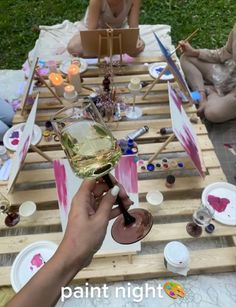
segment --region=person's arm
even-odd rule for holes
[[[128,22],[129,28],[138,28],[139,26],[139,18],[141,2],[140,0],[133,0],[133,1],[128,17]],[[139,54],[139,53],[143,51],[145,47],[145,43],[144,42],[141,38],[140,36],[139,36],[136,48],[137,48],[136,52],[137,53],[133,55],[135,56]]]
[[[140,0],[133,0],[133,1],[128,17],[128,24],[130,28],[138,28],[139,26],[139,20],[140,8],[141,4]]]
[[[87,17],[87,24],[88,30],[92,30],[97,29],[98,25],[99,18],[101,13],[102,5],[102,0],[90,0],[88,8]]]
[[[227,60],[232,58],[233,56],[233,44],[235,44],[235,59],[236,57],[236,24],[233,29],[229,34],[227,42],[225,46],[221,48],[213,50],[209,49],[196,49],[191,46],[188,42],[180,41],[179,43],[182,49],[183,53],[189,56],[197,57],[202,60],[211,63],[223,63]]]
[[[105,183],[101,182],[97,183],[93,180],[85,180],[76,194],[73,199],[66,229],[64,237],[54,256],[49,260],[15,296],[11,301],[7,303],[6,307],[26,307],[24,306],[44,307],[55,306],[56,303],[60,296],[61,287],[66,286],[80,270],[90,263],[94,254],[98,251],[105,237],[107,226],[110,219],[115,217],[121,213],[118,208],[111,209],[119,192],[126,209],[133,203],[128,197],[123,187],[117,185],[104,196],[103,195],[108,189]]]

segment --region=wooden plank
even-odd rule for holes
[[[164,199],[162,206],[152,206],[146,202],[140,202],[140,207],[146,209],[150,211],[154,217],[162,218],[163,217],[191,216],[195,210],[199,207],[200,203],[200,199],[194,199],[191,198],[183,200],[173,200],[169,201]],[[51,226],[60,225],[60,218],[58,209],[52,209],[50,210],[38,210],[36,217],[33,222],[34,227]],[[26,218],[21,218],[20,223],[15,226],[14,229],[19,228],[32,227],[32,221]],[[5,227],[4,220],[5,216],[0,215],[0,230],[6,230],[6,225]]]
[[[62,232],[53,232],[51,233],[45,233],[35,234],[21,235],[8,237],[2,237],[1,240],[0,250],[0,254],[16,253],[22,250],[23,248],[32,243],[41,240],[49,240],[54,242],[59,245],[63,236]],[[168,241],[175,240],[192,239],[192,237],[187,233],[186,228],[187,222],[183,223],[176,223],[160,224],[154,225],[148,236],[144,238],[143,242],[148,243]],[[215,231],[211,234],[207,234],[204,230],[199,241],[203,238],[209,238],[224,236],[229,236],[236,235],[236,227],[222,225],[215,222],[216,227]]]
[[[184,194],[191,193],[194,191],[199,192],[199,196],[203,188],[211,183],[219,181],[224,181],[225,179],[224,175],[220,169],[215,175],[216,176],[206,176],[205,180],[204,180],[199,176],[193,177],[192,176],[190,181],[189,177],[181,177],[176,180],[174,187],[175,188],[170,190],[170,189],[165,186],[165,180],[161,179],[139,180],[138,185],[138,189],[140,194],[145,194],[150,191],[154,190],[154,191],[158,189],[159,191],[163,192],[167,192],[171,193],[171,196],[174,197],[176,192]]]
[[[127,257],[115,257],[94,259],[92,263],[86,268],[79,272],[75,277],[74,282],[80,282],[89,281],[91,283],[97,281],[97,282],[119,280],[126,280],[150,278],[155,278],[163,276],[173,276],[174,274],[167,271],[164,266],[163,253],[157,253],[159,254],[141,255],[134,255],[132,258],[132,265],[128,262]],[[214,272],[231,271],[235,263],[235,247],[228,247],[226,248],[191,251],[190,254],[191,261],[190,264],[190,271],[188,275],[197,274],[204,272]],[[0,282],[0,286],[10,285],[10,267],[0,267],[0,273],[1,277]]]

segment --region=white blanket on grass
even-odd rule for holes
[[[37,56],[42,60],[48,61],[49,60],[61,61],[65,60],[70,56],[66,50],[67,45],[70,39],[80,30],[81,26],[81,22],[77,22],[73,23],[67,20],[62,23],[51,26],[40,26],[40,34],[38,39],[33,50],[29,54],[30,62],[35,54]],[[140,34],[146,45],[145,49],[140,55],[146,56],[159,55],[161,54],[153,34],[153,31],[156,32],[159,37],[166,47],[172,50],[174,48],[171,43],[171,38],[170,33],[171,27],[168,25],[140,25]]]

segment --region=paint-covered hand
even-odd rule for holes
[[[80,188],[73,198],[70,212],[68,218],[67,228],[62,242],[58,250],[62,257],[72,265],[76,265],[78,270],[88,265],[91,261],[93,256],[99,249],[105,237],[106,232],[109,220],[119,215],[120,211],[118,207],[112,208],[115,203],[118,193],[124,205],[127,209],[133,203],[129,198],[123,187],[117,184],[110,191],[105,183],[102,179],[97,182],[94,180],[84,180]],[[113,180],[115,182],[114,177]]]
[[[189,43],[184,41],[180,41],[179,44],[181,51],[187,56],[198,57],[199,55],[199,50],[192,47]]]

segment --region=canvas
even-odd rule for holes
[[[72,199],[75,194],[78,190],[83,180],[75,175],[70,166],[69,162],[66,159],[54,160],[54,171],[56,183],[60,215],[62,226],[63,231],[65,231],[67,223],[68,216],[70,209]],[[131,200],[134,201],[134,205],[132,205],[132,208],[138,208],[138,183],[137,166],[134,160],[134,156],[122,156],[117,166],[112,173],[116,178],[125,188]],[[98,253],[120,253],[140,251],[141,247],[140,242],[128,245],[122,245],[117,243],[112,239],[111,232],[111,228],[113,224],[114,220],[109,222],[106,236],[102,246]]]
[[[154,35],[156,39],[160,49],[167,63],[168,67],[168,69],[170,69],[172,73],[175,77],[176,81],[178,82],[182,89],[183,90],[187,93],[190,98],[191,98],[191,93],[187,84],[179,69],[173,60],[169,51],[163,44],[156,34],[155,32]]]
[[[205,176],[205,169],[202,158],[201,153],[200,146],[199,148],[197,137],[183,107],[180,98],[176,94],[174,89],[168,81],[168,90],[170,109],[172,124],[172,128],[175,135],[178,139],[181,144],[201,176],[204,178]]]
[[[8,189],[9,193],[13,188],[15,182],[23,165],[26,156],[31,143],[34,127],[35,121],[38,102],[38,94],[37,97],[36,97],[30,113],[24,127],[23,133],[22,134],[13,159],[11,167],[10,176],[8,183]]]

